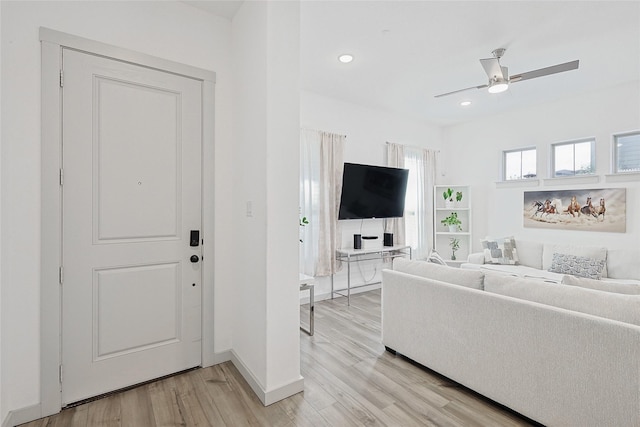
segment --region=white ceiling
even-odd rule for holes
[[[301,85],[302,89],[370,107],[389,110],[440,125],[454,124],[529,106],[640,79],[640,1],[409,1],[374,1],[368,0],[334,1],[302,0],[301,5]],[[512,75],[578,59],[581,66],[576,70],[512,84],[507,92],[492,95],[481,89],[436,99],[433,95],[487,83],[487,77],[478,59],[491,57],[491,51],[499,46],[508,49],[501,61]],[[209,4],[213,7],[234,6],[238,8],[241,2],[200,1],[187,3]],[[350,65],[337,62],[340,53],[352,53],[356,58]],[[458,103],[465,98],[474,102],[470,107],[462,108]]]

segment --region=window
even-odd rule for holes
[[[503,151],[503,180],[515,180],[536,178],[537,174],[536,169],[536,148],[529,148],[527,149],[508,151]]]
[[[640,131],[637,132],[627,133],[626,134],[614,135],[614,173],[636,173],[640,172]]]
[[[595,139],[586,139],[577,141],[558,143],[552,145],[553,177],[561,177],[591,174],[595,174]]]

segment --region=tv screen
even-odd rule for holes
[[[350,163],[344,163],[342,190],[339,212],[339,219],[390,218],[403,216],[408,173],[407,169],[393,168]]]

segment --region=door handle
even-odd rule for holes
[[[199,257],[197,255],[193,255],[190,257],[190,261],[193,263],[197,263],[199,261]]]

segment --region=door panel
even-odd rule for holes
[[[200,247],[189,246],[190,230],[201,230],[201,152],[202,142],[201,81],[71,50],[65,49],[63,55],[65,81],[63,89],[63,224],[62,357],[63,363],[62,396],[66,404],[199,365],[201,361],[201,264],[189,261],[192,255],[201,256]]]
[[[94,361],[162,345],[173,344],[181,338],[181,315],[180,268],[178,263],[102,269],[94,271],[94,310],[93,315],[94,333]],[[140,307],[148,305],[144,317],[140,315]],[[150,294],[153,295],[153,304],[148,304]],[[126,335],[121,331],[127,331]],[[123,299],[124,294],[127,298]]]
[[[140,84],[96,77],[94,83],[94,161],[93,176],[95,200],[94,211],[96,241],[107,242],[116,239],[141,239],[176,238],[180,220],[181,182],[180,141],[180,93],[160,88],[153,88]],[[152,152],[153,162],[147,161]]]

